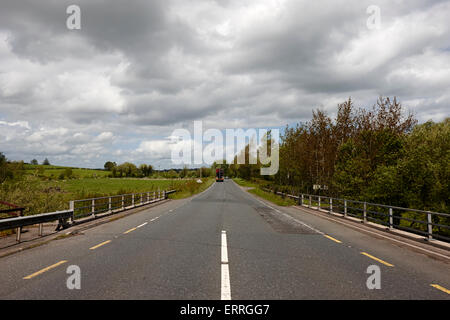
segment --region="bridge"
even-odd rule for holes
[[[188,199],[164,201],[150,208],[143,207],[138,212],[81,230],[74,226],[62,231],[60,239],[20,252],[0,258],[0,299],[186,299],[201,300],[332,299],[450,299],[450,250],[379,230],[355,221],[334,216],[304,206],[280,207],[250,194],[229,179],[223,183],[217,183],[202,193]],[[68,279],[73,266],[79,269],[80,289],[68,288]],[[378,281],[379,287],[370,286]]]

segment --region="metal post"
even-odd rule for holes
[[[20,242],[21,234],[21,227],[18,227],[16,233],[17,231],[16,237],[16,241],[19,242]]]
[[[367,205],[365,201],[364,203],[363,218],[363,222],[366,223],[367,221]]]
[[[163,198],[165,201],[166,197],[166,192],[164,189],[163,194]]]
[[[92,199],[92,203],[91,208],[92,216],[95,217],[95,199]]]
[[[317,210],[319,210],[320,212],[321,204],[321,198],[319,195],[318,200],[318,205]]]
[[[108,211],[111,212],[112,210],[112,200],[110,196],[108,199]]]
[[[156,193],[154,190],[153,195],[153,202],[156,198]]]
[[[18,232],[19,230],[18,235],[19,235],[18,238],[19,240],[18,240],[20,243],[20,238],[22,229],[22,227],[17,228],[19,229]],[[23,216],[23,210],[22,208],[19,212],[19,216]]]
[[[124,197],[122,194],[122,210],[124,210]]]
[[[393,228],[393,208],[389,208],[389,229],[392,230]]]
[[[147,204],[150,200],[149,199],[149,194],[151,193],[147,192]]]
[[[71,212],[72,210],[72,215],[70,219],[70,223],[72,224],[73,223],[74,213],[75,213],[74,206],[74,202],[73,200],[69,202],[69,208]]]
[[[428,228],[428,240],[433,240],[433,235],[432,237],[433,229],[432,220],[432,216],[431,212],[427,212]]]
[[[302,193],[301,198],[301,206],[303,206],[304,202],[304,196]]]
[[[43,233],[43,224],[41,224],[43,223],[39,224],[39,229],[38,236],[42,237]]]
[[[308,207],[311,208],[312,204],[312,197],[310,194],[309,199],[309,203]]]
[[[143,193],[141,193],[140,196],[140,203],[142,206],[143,202]]]
[[[344,217],[348,216],[347,215],[347,200],[344,200]]]
[[[132,205],[134,208],[135,202],[135,194],[132,194]]]
[[[332,213],[333,211],[333,205],[332,198],[330,198],[329,201],[329,207],[330,205],[329,212]]]

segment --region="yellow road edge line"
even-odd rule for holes
[[[131,229],[130,229],[123,233],[123,234],[127,234],[131,232],[136,230],[137,228],[136,227]]]
[[[107,240],[107,241],[101,243],[97,245],[90,248],[90,250],[94,250],[98,248],[111,242],[111,240]]]
[[[336,239],[330,236],[326,235],[323,236],[337,243],[342,243],[342,241]]]
[[[450,290],[447,289],[439,285],[435,284],[431,284],[431,286],[435,288],[448,294],[450,294]]]
[[[63,260],[59,262],[47,267],[40,270],[34,273],[23,278],[27,280],[39,275],[54,268],[58,267],[58,266],[63,264],[67,262],[67,260]]]
[[[366,256],[385,265],[390,267],[394,267],[395,266],[387,262],[373,256],[365,252],[361,252],[361,254]]]

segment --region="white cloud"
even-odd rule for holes
[[[449,1],[380,1],[382,25],[379,31],[368,30],[366,26],[368,1],[321,0],[312,2],[294,0],[136,1],[131,5],[119,0],[109,1],[107,6],[100,2],[81,0],[82,27],[80,31],[67,30],[64,23],[66,2],[3,0],[0,15],[0,148],[9,158],[22,159],[52,155],[62,163],[102,167],[105,160],[138,162],[160,161],[163,166],[169,166],[167,137],[174,129],[191,125],[193,120],[203,120],[206,128],[253,128],[282,126],[309,119],[313,108],[322,107],[330,112],[335,111],[336,104],[352,96],[357,105],[370,106],[379,95],[396,96],[422,120],[441,120],[448,116],[450,76],[450,30],[448,16],[450,5]]]

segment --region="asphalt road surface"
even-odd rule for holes
[[[228,180],[223,183],[217,183],[205,192],[190,199],[174,200],[109,223],[89,229],[80,234],[68,237],[0,259],[0,299],[208,299],[257,300],[276,299],[450,299],[450,269],[448,263],[411,250],[387,240],[371,236],[295,208],[281,208],[257,199],[237,186],[234,182]],[[369,289],[366,284],[370,275],[367,271],[371,265],[379,266],[381,289]],[[70,266],[79,267],[81,289],[69,289],[66,282],[71,275],[67,271]]]

